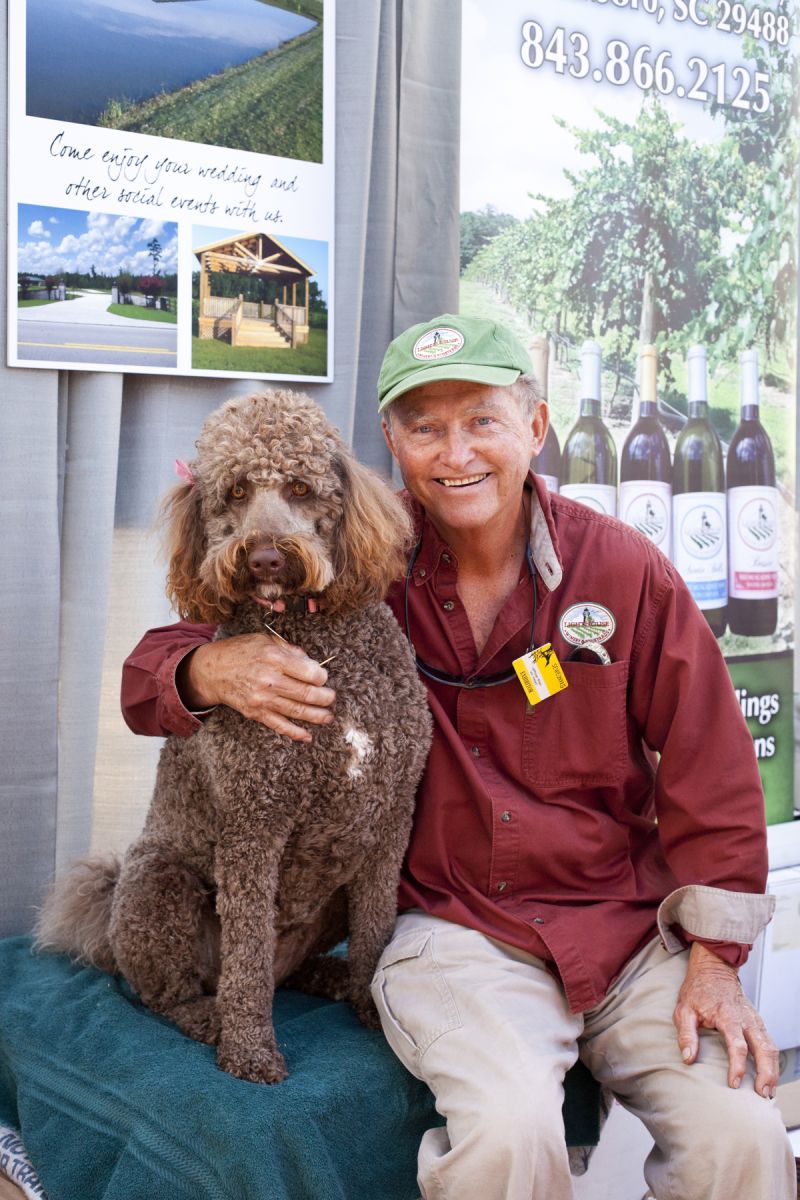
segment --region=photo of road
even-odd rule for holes
[[[172,222],[25,204],[18,206],[16,347],[10,351],[20,365],[38,363],[56,366],[105,367],[167,371],[177,370],[177,226]]]
[[[134,361],[141,367],[175,368],[177,359],[177,327],[119,316],[108,312],[108,294],[83,292],[70,301],[20,310],[18,321],[18,355],[20,359],[65,363],[83,363],[88,362],[124,366]]]

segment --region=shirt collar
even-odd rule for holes
[[[525,486],[530,488],[531,519],[530,524],[530,543],[533,560],[539,577],[548,593],[554,591],[562,581],[563,573],[549,493],[543,481],[530,471]],[[457,558],[427,516],[424,509],[407,491],[404,496],[414,522],[415,538],[421,541],[420,549],[415,562],[413,572],[413,583],[418,586],[429,581],[443,562],[457,567]]]
[[[548,591],[553,591],[562,583],[563,571],[550,499],[550,494],[544,481],[531,470],[525,483],[531,487],[531,520],[530,543],[533,560],[538,572]]]

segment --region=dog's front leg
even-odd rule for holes
[[[370,984],[379,958],[393,931],[397,908],[397,890],[401,866],[410,831],[413,799],[409,796],[407,803],[393,814],[394,819],[383,827],[381,845],[368,856],[347,886],[349,925],[348,959],[350,976],[350,1000],[360,1020],[369,1028],[380,1029],[380,1023],[370,992]]]
[[[266,828],[262,818],[259,827],[226,829],[216,853],[217,905],[221,929],[221,969],[217,1000],[221,1023],[217,1060],[221,1068],[240,1078],[256,1082],[275,1083],[287,1076],[285,1063],[277,1045],[272,1020],[276,939],[275,904],[280,862],[288,830],[284,834],[273,824]]]

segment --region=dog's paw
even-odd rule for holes
[[[222,1044],[218,1050],[217,1061],[220,1068],[237,1077],[250,1082],[271,1084],[280,1082],[286,1078],[288,1073],[284,1059],[279,1050],[260,1047],[233,1047]]]
[[[216,1045],[220,1037],[220,1018],[215,996],[202,996],[166,1009],[164,1014],[177,1024],[182,1031],[195,1040],[211,1045]]]

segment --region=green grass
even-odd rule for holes
[[[134,305],[124,305],[113,303],[108,306],[107,311],[112,314],[134,319],[151,321],[160,323],[177,324],[177,314],[174,310],[174,300],[173,302],[173,311],[167,311]]]
[[[308,343],[294,349],[284,348],[234,347],[222,341],[193,337],[192,342],[192,368],[199,370],[235,371],[257,374],[317,375],[321,376],[327,374],[327,331],[310,329]]]
[[[18,307],[23,308],[41,306],[47,305],[55,303],[59,303],[61,301],[44,299],[28,299],[24,300],[18,300]]]
[[[322,29],[319,25],[307,33],[245,63],[190,84],[174,92],[165,93],[133,105],[111,100],[97,123],[102,126],[314,162],[322,162]]]

